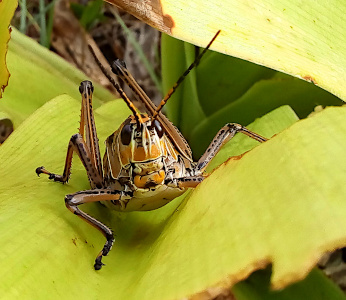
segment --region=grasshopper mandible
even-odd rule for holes
[[[183,136],[161,111],[164,105],[193,67],[197,66],[201,58],[220,32],[219,30],[204,50],[197,56],[195,60],[178,80],[161,102],[157,108],[137,83],[127,69],[124,63],[118,60],[114,61],[112,65],[112,71],[133,90],[135,97],[144,104],[148,114],[140,114],[132,102],[116,82],[108,75],[91,50],[101,69],[110,80],[133,114],[128,117],[115,132],[106,139],[106,149],[102,164],[92,107],[93,84],[89,81],[83,81],[79,88],[82,98],[81,116],[79,132],[71,137],[68,146],[64,170],[62,175],[53,174],[42,167],[36,169],[37,176],[42,173],[49,175],[49,179],[60,182],[65,183],[69,180],[73,153],[77,153],[85,168],[90,182],[91,189],[74,193],[65,196],[65,204],[68,209],[100,231],[106,238],[106,243],[96,258],[94,266],[95,270],[102,269],[102,257],[107,255],[111,249],[114,241],[113,233],[111,229],[99,221],[79,209],[79,205],[92,202],[101,202],[109,208],[124,212],[153,210],[162,207],[173,199],[182,194],[189,188],[194,188],[205,179],[204,171],[208,164],[222,146],[232,138],[236,133],[240,132],[260,142],[268,140],[238,124],[229,123],[220,129],[205,152],[197,162],[193,162],[191,149]]]

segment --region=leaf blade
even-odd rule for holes
[[[6,60],[6,54],[8,50],[8,44],[10,37],[11,29],[9,28],[10,22],[13,16],[15,10],[17,6],[17,1],[2,1],[0,4],[0,15],[2,16],[2,20],[0,26],[0,54],[1,52],[0,59],[0,99],[2,96],[4,90],[8,83],[8,80],[10,75],[7,67]]]
[[[197,0],[186,2],[181,0],[177,1],[164,0],[159,3],[144,3],[140,5],[123,0],[108,0],[108,2],[118,5],[145,22],[174,37],[200,46],[205,47],[217,31],[221,29],[221,34],[212,46],[211,49],[274,69],[311,82],[319,86],[342,99],[346,100],[346,93],[342,86],[345,81],[346,51],[346,38],[343,33],[346,23],[344,16],[346,9],[346,4],[343,0],[324,1],[316,2],[312,0],[305,1],[271,0],[257,0],[250,3],[242,1],[225,1],[221,4],[216,0],[205,3]]]
[[[214,285],[227,287],[244,278],[257,267],[261,267],[270,262],[267,250],[272,246],[270,239],[257,241],[253,236],[246,242],[236,234],[247,228],[256,232],[268,232],[272,225],[256,223],[255,229],[241,219],[240,215],[256,216],[261,201],[250,209],[246,205],[242,196],[234,196],[235,192],[249,194],[249,189],[237,187],[234,178],[240,178],[241,165],[252,165],[245,169],[254,174],[260,173],[263,180],[268,174],[264,175],[260,166],[252,164],[259,153],[273,158],[273,163],[279,161],[268,148],[283,142],[282,134],[248,153],[240,161],[231,160],[217,169],[188,199],[181,197],[159,210],[143,213],[112,213],[98,205],[88,205],[83,209],[113,228],[116,233],[116,243],[110,255],[105,259],[106,267],[96,273],[92,268],[92,261],[104,241],[102,236],[88,225],[68,212],[63,205],[63,199],[65,194],[88,188],[88,182],[79,160],[74,160],[72,176],[69,185],[61,185],[36,176],[33,169],[43,164],[49,169],[60,171],[63,166],[66,146],[70,135],[74,133],[78,125],[79,103],[66,95],[46,104],[27,120],[6,142],[0,149],[0,157],[2,164],[1,177],[6,176],[11,184],[0,183],[2,213],[1,218],[7,229],[0,232],[2,247],[1,258],[7,261],[6,267],[1,270],[3,280],[0,284],[3,294],[10,298],[20,294],[44,299],[48,290],[55,290],[55,297],[95,296],[128,298],[131,289],[133,299],[172,299],[194,294]],[[286,250],[274,258],[274,285],[282,287],[284,275],[292,271],[291,265],[298,267],[302,260],[281,259],[288,254]],[[110,107],[104,108],[97,109],[97,125],[101,141],[113,130],[109,125]],[[112,126],[116,127],[129,112],[123,103],[114,100],[113,109],[123,113]],[[13,237],[18,235],[24,231],[27,239],[13,242]],[[251,256],[243,249],[255,244],[261,251],[257,252],[250,248]],[[253,130],[259,129],[264,125],[259,120]],[[266,220],[267,213],[263,213],[256,218]],[[266,200],[275,207],[275,197]],[[57,117],[61,119],[63,127],[54,122]],[[310,270],[312,260],[305,268],[303,274]],[[232,181],[231,187],[220,191],[217,187],[229,186]],[[220,176],[226,167],[228,176]],[[84,276],[77,282],[72,278],[77,278],[80,274]],[[55,133],[46,136],[47,128]],[[339,227],[336,234],[345,235]],[[289,247],[296,249],[296,245],[293,241]],[[340,218],[345,214],[338,208]],[[104,118],[98,113],[103,113],[109,117]],[[242,144],[244,140],[240,138],[237,143]],[[55,270],[47,274],[47,268]],[[225,200],[224,194],[232,196]],[[213,192],[213,202],[209,200]],[[14,153],[10,157],[5,153]],[[224,158],[230,154],[224,152]],[[287,233],[285,225],[282,230]],[[83,292],[79,291],[82,284]],[[38,283],[40,288],[34,288]],[[329,187],[322,186],[328,191]],[[280,232],[280,225],[276,230]]]

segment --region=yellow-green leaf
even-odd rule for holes
[[[161,209],[150,212],[113,213],[98,204],[85,205],[82,209],[113,228],[117,239],[110,254],[104,260],[106,266],[99,272],[93,271],[93,260],[105,241],[100,233],[68,211],[64,204],[64,195],[90,187],[78,158],[74,159],[72,176],[69,184],[63,185],[35,175],[35,168],[42,165],[53,171],[62,172],[68,139],[77,131],[80,103],[68,96],[61,96],[49,102],[34,113],[13,133],[0,149],[0,177],[7,179],[0,181],[1,224],[6,224],[6,230],[0,230],[1,253],[0,290],[5,299],[25,298],[46,299],[48,292],[51,298],[73,299],[77,297],[84,299],[106,298],[125,299],[178,299],[193,295],[215,286],[228,287],[244,278],[257,268],[273,263],[273,286],[279,289],[307,274],[323,251],[344,245],[346,240],[346,215],[343,179],[346,169],[344,150],[345,146],[346,108],[328,109],[308,120],[300,121],[272,139],[247,153],[240,160],[232,159],[220,167],[193,192],[173,201]],[[100,141],[115,130],[129,112],[122,102],[112,101],[97,109],[96,116]],[[250,128],[266,136],[271,136],[297,120],[291,109],[283,107],[255,122]],[[255,145],[245,145],[249,138],[239,135],[227,147],[233,146],[236,154],[248,150]],[[227,159],[231,153],[221,153],[221,160]],[[109,111],[117,111],[112,119]]]
[[[338,299],[346,299],[346,297],[342,290],[338,289],[331,281],[326,280],[326,276],[320,270],[314,269],[305,279],[290,286],[280,291],[274,291],[270,289],[270,267],[265,270],[261,270],[254,273],[246,280],[236,285],[232,290],[236,300],[304,300],[311,299],[315,300]]]
[[[216,0],[206,1],[199,0],[183,1],[162,0],[158,2],[145,2],[141,3],[125,0],[106,0],[123,8],[158,29],[175,37],[200,46],[206,46],[216,32],[221,29],[221,34],[213,44],[212,49],[287,73],[314,83],[346,101],[346,93],[344,88],[346,63],[346,38],[344,31],[346,24],[346,2],[342,0],[320,1],[307,0],[303,2],[299,0],[255,0],[250,2],[238,0],[234,1],[229,0],[220,2]]]
[[[198,159],[202,154],[210,141],[224,124],[231,121],[242,124],[249,124],[257,118],[262,116],[276,108],[288,104],[300,118],[306,118],[317,105],[328,106],[342,105],[344,102],[335,96],[312,84],[282,73],[236,58],[212,51],[208,51],[202,59],[197,68],[193,69],[165,106],[168,117],[181,131],[193,150],[194,157]],[[193,45],[179,41],[164,34],[161,41],[162,61],[162,71],[164,90],[168,91],[193,61],[195,57],[196,49]]]
[[[13,0],[0,1],[0,14],[1,18],[0,27],[0,98],[1,98],[4,90],[8,83],[9,74],[6,62],[6,56],[8,45],[7,45],[10,38],[10,33],[11,31],[9,27],[10,21],[12,18],[15,10],[17,6],[17,1]]]

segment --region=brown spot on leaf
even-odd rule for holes
[[[174,21],[173,19],[170,15],[166,14],[163,18],[163,21],[166,26],[170,28],[173,28],[175,24],[174,25]]]
[[[72,241],[75,246],[77,246],[76,242],[77,238],[73,238]]]
[[[189,298],[189,300],[212,299],[213,300],[236,300],[235,296],[229,288],[215,287],[210,287],[205,290],[194,295]]]
[[[234,156],[229,159],[231,160],[239,160],[248,152],[250,151],[248,151],[244,153],[237,156]]]
[[[309,75],[306,75],[302,77],[303,79],[316,85],[317,83],[316,79]]]
[[[137,18],[165,33],[171,34],[171,30],[174,25],[174,22],[171,16],[163,14],[162,8],[160,0],[135,1],[125,0],[105,0],[108,2],[122,9],[131,14]]]

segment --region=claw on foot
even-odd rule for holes
[[[35,173],[36,171],[37,176],[40,176],[41,173],[46,173],[44,172],[45,170],[46,169],[42,166],[37,168],[36,167]]]
[[[42,166],[40,167],[39,167],[35,170],[37,175],[39,176],[41,173],[42,175],[42,173],[50,176],[50,179],[52,179],[54,178],[54,176],[55,175],[49,172]],[[53,176],[53,177],[51,178],[52,174]]]
[[[110,233],[107,239],[107,241],[104,247],[100,252],[96,258],[95,260],[94,269],[96,270],[100,270],[104,264],[103,265],[102,260],[101,262],[103,256],[107,256],[112,247],[114,239],[113,235],[114,234]]]
[[[94,269],[96,270],[100,270],[105,264],[102,263],[101,258],[102,260],[102,256],[103,255],[99,256],[95,259]]]
[[[51,180],[58,181],[62,181],[60,180],[59,179],[59,175],[57,175],[53,173],[51,173],[48,171],[42,166],[40,167],[38,167],[35,171],[38,176],[40,176],[40,174],[45,174],[49,176],[48,178]]]

